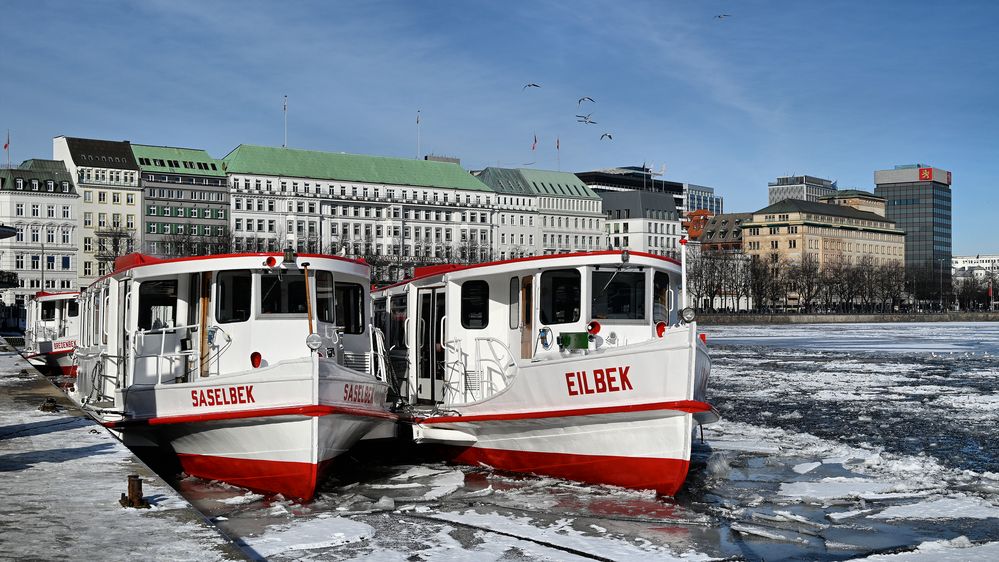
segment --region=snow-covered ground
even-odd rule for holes
[[[725,420],[705,429],[687,485],[675,499],[658,499],[652,494],[537,477],[516,476],[439,463],[391,462],[356,454],[344,459],[316,501],[306,505],[190,478],[178,482],[182,492],[257,555],[275,560],[649,560],[762,559],[995,560],[999,551],[999,356],[999,326],[978,324],[864,325],[732,327],[706,329],[714,363],[710,390]]]
[[[49,413],[37,409],[54,390],[34,372],[22,374],[21,370],[32,368],[14,352],[0,352],[0,560],[240,560],[241,554],[176,491],[137,462],[129,450],[93,421],[65,408]],[[127,489],[127,474],[144,475],[143,493],[152,506],[148,509],[123,508],[117,501]]]

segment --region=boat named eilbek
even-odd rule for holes
[[[176,454],[186,474],[307,500],[312,498],[332,460],[365,437],[393,435],[397,417],[388,410],[384,363],[372,352],[374,337],[366,312],[369,299],[368,265],[336,256],[296,255],[289,251],[283,254],[244,254],[161,260],[135,254],[118,259],[115,272],[98,280],[81,294],[82,335],[77,352],[79,375],[71,396],[132,447],[169,445]]]
[[[374,324],[384,332],[393,371],[405,382],[400,392],[410,403],[406,420],[411,424],[415,442],[445,445],[454,461],[511,471],[534,473],[674,494],[687,477],[693,429],[719,419],[715,410],[704,400],[710,361],[704,342],[698,337],[692,309],[683,308],[683,271],[678,261],[650,254],[610,251],[546,256],[468,266],[443,266],[419,269],[414,279],[372,293]]]

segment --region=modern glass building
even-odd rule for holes
[[[786,199],[791,199],[817,202],[822,197],[836,194],[837,188],[836,181],[805,175],[791,176],[778,177],[775,182],[768,182],[768,204],[772,205]]]
[[[951,288],[952,218],[951,172],[923,164],[898,165],[890,170],[875,171],[875,194],[886,199],[887,218],[896,222],[897,227],[905,231],[905,265],[910,283],[914,284],[917,298],[936,300],[943,303]]]

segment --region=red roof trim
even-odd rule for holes
[[[70,295],[79,295],[79,291],[67,291],[57,292],[37,291],[34,296],[35,298],[55,296]]]
[[[176,424],[238,419],[275,417],[282,416],[297,416],[320,417],[328,415],[342,414],[391,420],[399,419],[397,415],[389,412],[338,406],[310,405],[308,406],[299,406],[231,411],[135,419],[130,419],[112,422],[103,422],[104,427],[117,428],[136,426]]]
[[[198,256],[187,256],[178,258],[162,259],[139,253],[133,253],[115,259],[115,271],[104,275],[95,280],[91,285],[110,277],[131,269],[148,265],[153,265],[224,258],[253,257],[265,257],[273,256],[283,258],[284,252],[248,252],[244,253],[217,254]],[[360,259],[353,259],[340,256],[321,254],[302,253],[295,256],[299,258],[320,258],[337,260],[369,267],[367,263]],[[122,267],[118,268],[120,262],[122,263]]]
[[[710,404],[701,401],[685,400],[642,404],[599,407],[564,410],[525,412],[521,412],[505,414],[492,414],[461,416],[444,416],[425,418],[414,417],[412,421],[416,423],[451,423],[493,421],[505,421],[531,419],[540,419],[558,417],[570,417],[660,410],[674,410],[689,413],[694,413],[712,410]]]
[[[532,256],[467,265],[450,264],[415,268],[413,277],[378,289],[382,290],[404,285],[424,278],[451,272],[505,264],[546,260],[551,259],[593,256],[620,255],[624,250],[606,250],[602,251],[581,252]],[[681,265],[680,261],[669,257],[629,250],[629,255],[657,259],[678,265]]]

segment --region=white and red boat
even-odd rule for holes
[[[27,303],[24,357],[33,365],[44,374],[73,376],[76,372],[73,355],[79,333],[79,292],[38,292]]]
[[[185,472],[191,475],[306,500],[312,498],[332,460],[363,438],[394,434],[396,416],[388,410],[384,363],[372,352],[375,335],[368,321],[369,269],[363,262],[325,255],[297,255],[286,252],[195,257],[165,260],[134,254],[118,259],[115,272],[96,281],[81,294],[82,331],[77,353],[79,375],[71,396],[131,446],[171,446]]]
[[[444,445],[454,461],[510,471],[532,473],[674,494],[687,477],[694,428],[718,420],[717,412],[704,400],[710,361],[704,342],[698,337],[692,309],[683,308],[684,273],[679,261],[626,250],[542,256],[468,266],[442,266],[419,269],[413,279],[372,293],[374,325],[385,334],[391,367],[408,385],[400,390],[410,403],[408,418],[415,442]]]

